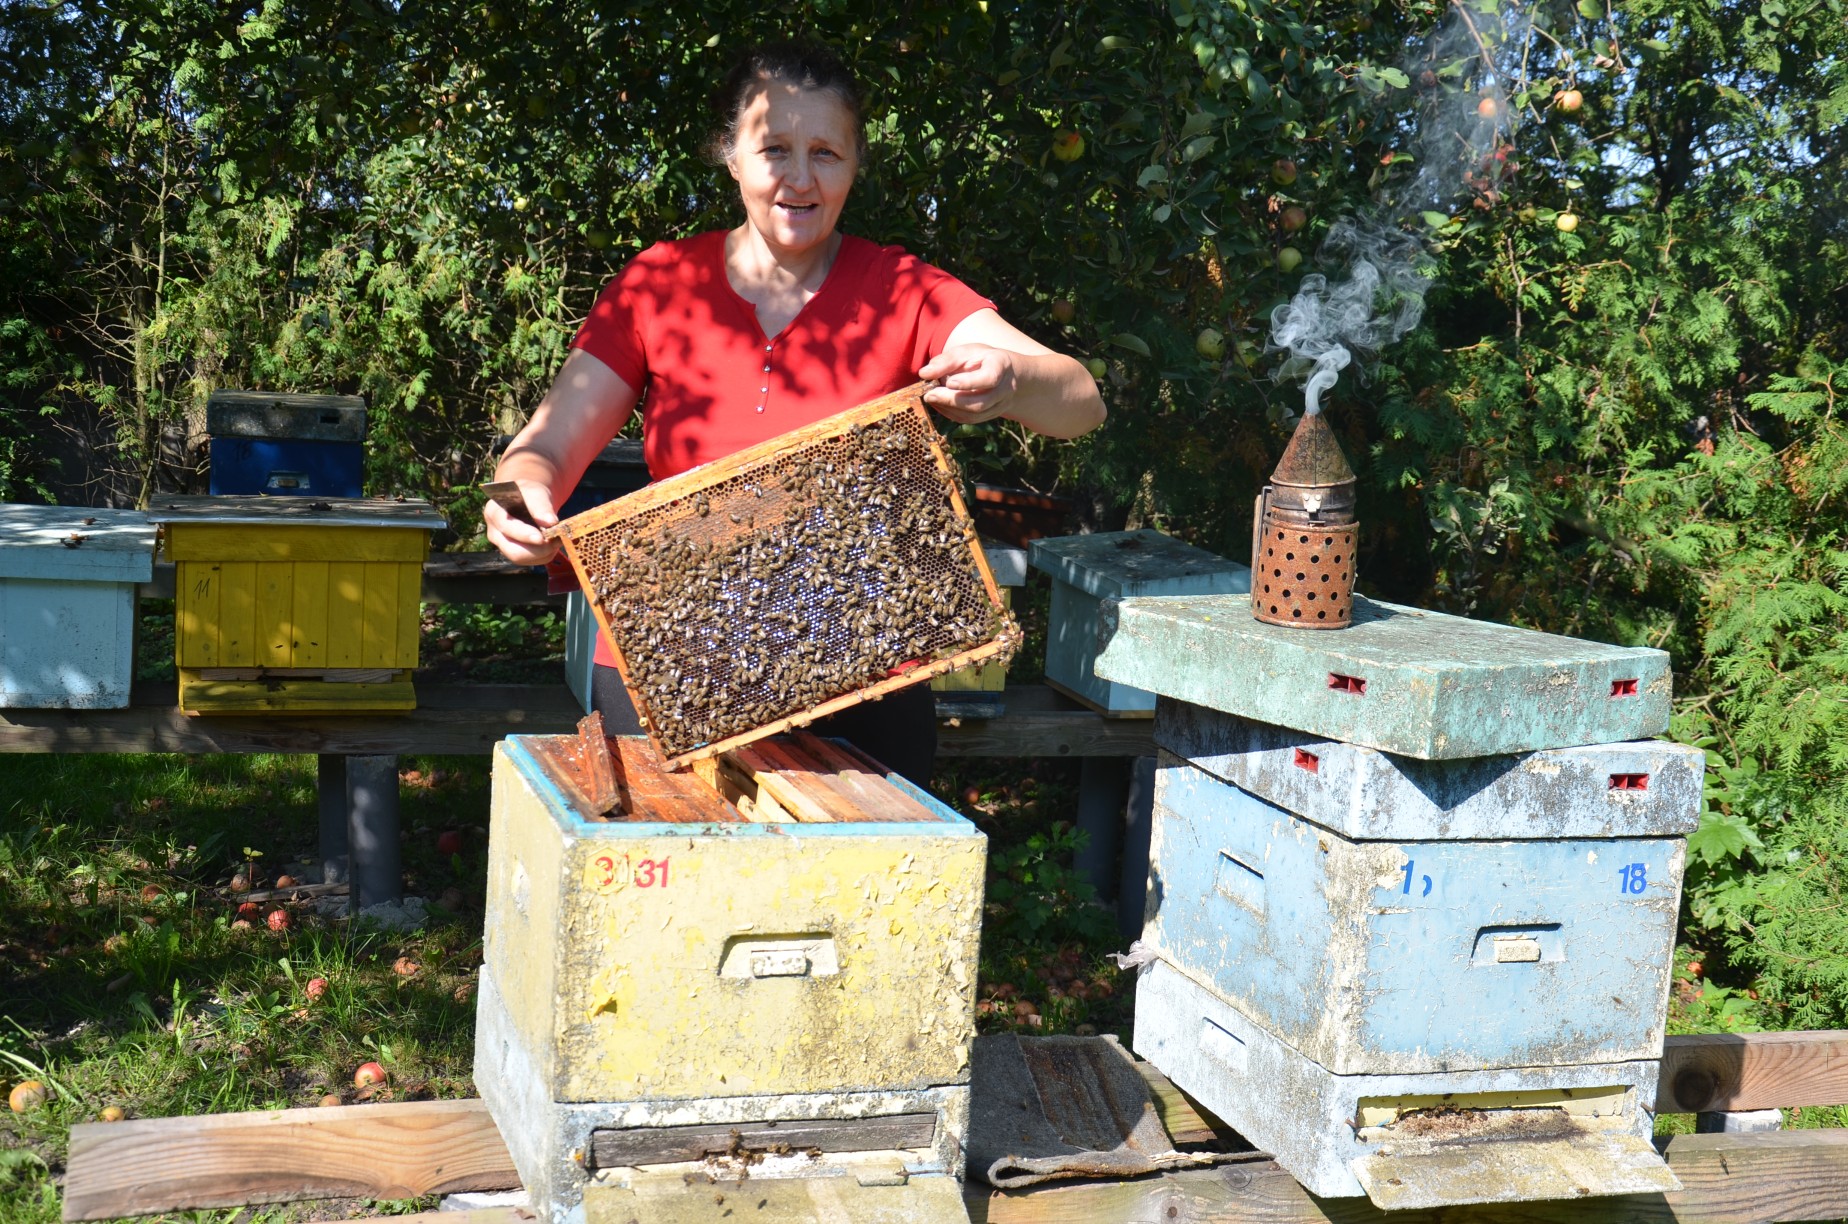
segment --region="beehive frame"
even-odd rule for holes
[[[668,767],[674,769],[949,672],[1013,653],[1021,638],[979,544],[952,465],[923,404],[921,383],[660,482],[566,520],[549,531],[563,546],[648,734]],[[676,669],[667,661],[677,651],[696,663]],[[808,585],[777,584],[794,576]]]

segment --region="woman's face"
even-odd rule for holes
[[[857,167],[857,142],[852,114],[834,93],[773,80],[754,92],[739,113],[734,156],[726,163],[738,186],[750,225],[773,250],[794,254],[810,251],[830,238],[853,183]]]

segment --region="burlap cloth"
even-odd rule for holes
[[[1249,1157],[1216,1153],[1184,1153],[1176,1151],[1157,1113],[1148,1085],[1122,1046],[1110,1037],[1027,1037],[995,1035],[976,1038],[971,1055],[972,1111],[967,1153],[969,1174],[1005,1190],[1060,1178],[1133,1176],[1161,1170],[1193,1167]]]

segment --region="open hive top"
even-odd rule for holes
[[[979,547],[949,462],[921,400],[921,384],[664,481],[565,521],[556,529],[605,634],[644,727],[672,768],[1016,648],[1019,637]]]

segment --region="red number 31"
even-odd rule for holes
[[[646,888],[657,886],[666,887],[669,881],[669,858],[658,860],[644,859],[637,864],[634,875],[635,887]]]

